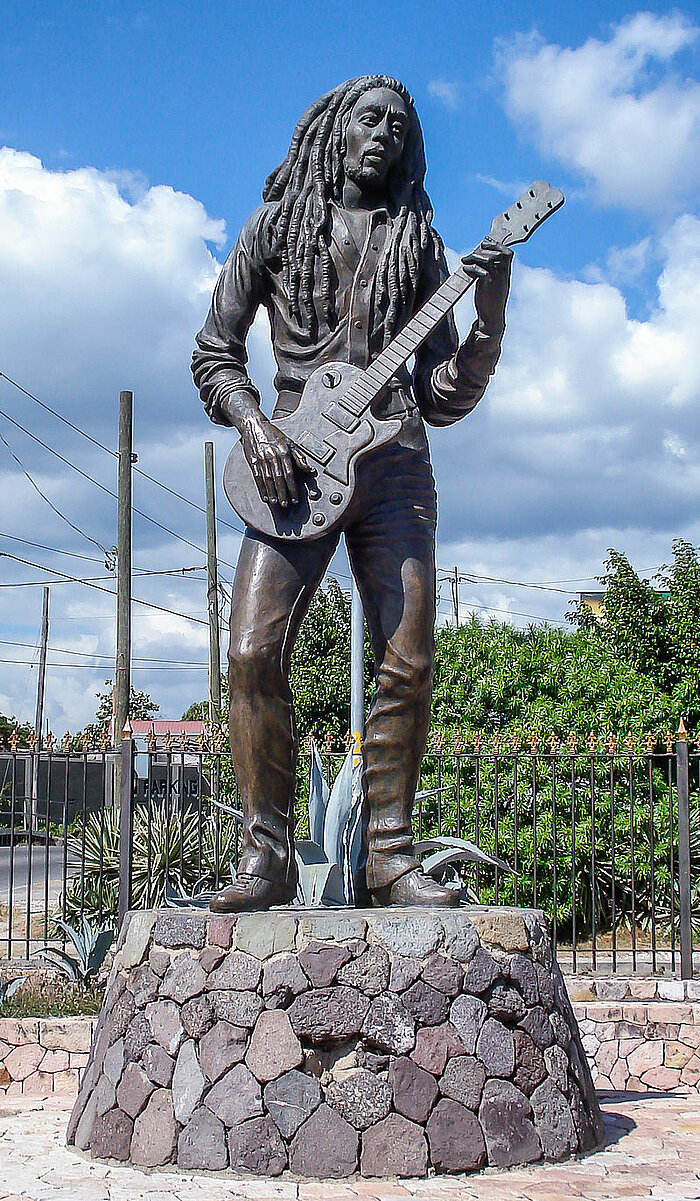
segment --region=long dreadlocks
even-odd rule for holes
[[[368,75],[347,81],[326,94],[309,107],[296,125],[287,157],[267,178],[262,200],[279,203],[272,225],[277,253],[281,256],[283,283],[294,316],[311,335],[317,322],[313,298],[317,259],[320,260],[320,306],[326,321],[334,320],[333,274],[329,250],[330,200],[341,202],[344,177],[343,162],[346,133],[354,103],[367,90],[380,87],[391,89],[404,100],[410,117],[402,156],[388,180],[388,203],[394,220],[377,273],[376,290],[377,310],[384,315],[384,345],[394,336],[401,313],[415,297],[423,257],[429,248],[439,255],[443,246],[432,226],[432,206],[423,185],[426,168],[422,130],[410,95],[402,83],[383,75]]]

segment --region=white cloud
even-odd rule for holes
[[[461,88],[459,82],[440,79],[435,79],[428,82],[428,94],[441,103],[448,109],[455,110],[459,108],[461,101]]]
[[[592,181],[601,201],[658,214],[670,209],[677,212],[688,199],[695,199],[700,181],[700,82],[677,77],[672,70],[672,59],[695,40],[699,30],[678,14],[660,17],[641,12],[617,26],[608,42],[592,39],[574,49],[544,42],[537,34],[518,38],[500,47],[499,66],[505,88],[506,108],[513,119],[526,124],[542,151],[581,172]]]

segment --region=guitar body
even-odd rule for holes
[[[299,503],[285,508],[262,500],[240,441],[232,448],[225,466],[223,480],[224,491],[234,510],[247,525],[260,533],[288,541],[304,541],[324,536],[339,524],[353,496],[357,463],[369,452],[395,439],[401,430],[401,418],[378,419],[368,407],[360,414],[358,400],[348,395],[352,385],[362,385],[363,370],[351,364],[332,362],[316,369],[306,383],[296,410],[287,416],[275,418],[274,425],[302,450],[312,470],[308,474],[295,467],[300,495]]]

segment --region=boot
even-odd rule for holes
[[[213,913],[228,913],[264,911],[275,905],[283,905],[294,900],[296,895],[296,887],[294,883],[276,882],[248,873],[238,873],[234,882],[212,897],[208,906]]]
[[[411,907],[457,907],[460,903],[459,893],[441,885],[425,874],[419,866],[383,887],[374,889],[372,895],[374,905],[378,907],[390,906]]]

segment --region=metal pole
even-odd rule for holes
[[[46,670],[49,630],[49,605],[50,591],[48,586],[43,588],[43,598],[39,670],[37,684],[37,693],[34,732],[34,754],[32,758],[31,783],[31,806],[25,801],[25,829],[29,829],[32,818],[32,813],[36,813],[36,804],[38,797],[39,769],[42,734]]]
[[[689,802],[689,766],[687,734],[683,720],[681,720],[676,743],[678,824],[679,900],[681,979],[691,979],[693,974],[692,929],[691,919],[690,823]]]
[[[364,720],[364,617],[361,599],[357,585],[353,577],[351,588],[351,688],[350,727],[356,753],[360,753]]]
[[[458,570],[457,566],[454,566],[453,573],[452,588],[453,610],[455,624],[455,628],[459,626],[459,583]]]
[[[119,854],[118,918],[119,930],[130,907],[132,890],[133,798],[133,784],[135,747],[128,718],[121,732],[121,748],[116,763],[120,765],[120,829]]]
[[[133,392],[121,390],[119,413],[118,517],[117,540],[117,617],[114,728],[114,746],[119,745],[128,715],[131,685],[131,612],[132,556],[132,538]]]
[[[218,590],[216,516],[215,511],[215,489],[214,446],[213,442],[205,442],[205,477],[206,499],[207,541],[207,605],[209,625],[209,721],[213,724],[218,721],[221,704],[221,684]]]

